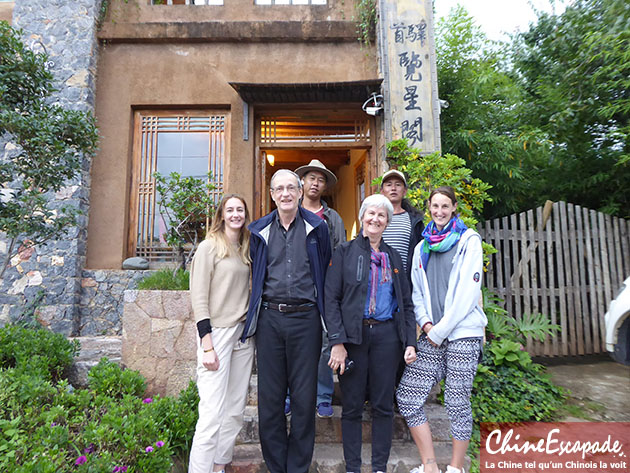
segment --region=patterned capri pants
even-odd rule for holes
[[[427,339],[423,333],[417,343],[417,360],[406,367],[396,393],[398,407],[409,427],[416,427],[427,422],[424,406],[432,387],[445,378],[444,400],[451,425],[451,433],[454,439],[465,441],[470,439],[473,421],[470,400],[473,382],[477,369],[481,348],[481,339],[474,338],[449,341],[445,340],[441,346],[435,347]]]

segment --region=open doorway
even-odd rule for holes
[[[260,217],[275,208],[269,193],[271,176],[279,169],[284,168],[294,170],[316,158],[337,176],[338,182],[333,188],[326,191],[323,196],[327,204],[338,212],[344,221],[347,239],[353,238],[358,230],[357,216],[361,201],[367,195],[372,172],[372,141],[374,122],[361,112],[357,113],[356,108],[343,109],[322,107],[298,110],[261,110],[256,122],[257,134],[256,197],[255,208]]]
[[[264,162],[265,189],[269,189],[272,175],[279,169],[287,169],[294,170],[301,166],[306,165],[313,159],[319,160],[331,171],[337,176],[339,182],[331,189],[327,189],[322,197],[330,207],[336,210],[343,219],[346,232],[346,239],[352,239],[358,230],[358,211],[362,200],[365,196],[368,185],[367,176],[368,150],[328,150],[298,149],[292,150],[266,149],[261,151],[261,158]],[[263,215],[276,207],[268,191],[264,193]]]

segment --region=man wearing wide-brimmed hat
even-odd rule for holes
[[[329,207],[321,198],[324,192],[332,188],[337,182],[335,174],[328,170],[324,164],[318,160],[314,159],[307,165],[299,167],[294,171],[302,178],[304,195],[303,193],[302,207],[318,215],[325,220],[328,225],[333,250],[341,243],[346,240],[344,223],[338,213]]]
[[[332,250],[346,240],[344,223],[338,213],[329,207],[321,198],[323,193],[336,184],[337,180],[335,174],[328,170],[324,164],[318,160],[314,159],[307,165],[299,167],[295,172],[301,177],[303,185],[303,192],[302,207],[314,213],[326,221],[328,226]],[[324,333],[318,372],[317,407],[317,416],[325,418],[332,417],[333,413],[332,404],[332,396],[334,388],[333,375],[332,371],[328,364],[330,353],[327,334]],[[287,400],[286,411],[290,408],[289,396]]]

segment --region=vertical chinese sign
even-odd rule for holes
[[[419,148],[424,155],[440,150],[439,103],[437,92],[437,79],[433,30],[433,16],[431,0],[379,0],[380,14],[379,39],[380,63],[384,81],[385,116],[386,140],[406,138],[410,146]]]

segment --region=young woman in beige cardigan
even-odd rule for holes
[[[199,336],[197,374],[197,382],[200,399],[199,414],[189,460],[189,473],[225,472],[225,465],[231,462],[236,437],[241,430],[254,353],[254,341],[250,338],[244,344],[238,340],[242,333],[249,300],[250,263],[249,258],[249,215],[246,203],[242,197],[232,194],[224,196],[217,210],[206,238],[198,247],[190,269],[190,289],[192,305]]]

